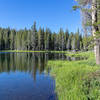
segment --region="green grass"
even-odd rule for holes
[[[15,52],[22,53],[26,52],[24,53],[31,52],[44,52],[57,53],[67,53],[67,51],[47,51],[49,50],[45,51],[38,51],[26,50],[1,50],[0,52]]]
[[[76,53],[72,52],[68,52],[66,55],[66,56],[77,57],[89,57],[94,56],[92,52],[88,51],[89,52],[74,52]]]
[[[26,50],[4,50],[0,51],[1,52],[14,52],[23,53],[26,52],[24,53],[29,52],[47,52],[45,51],[36,51],[28,50],[30,51]]]
[[[51,75],[53,75],[56,81],[56,90],[58,97],[59,100],[100,100],[100,72],[96,70],[99,70],[99,68],[95,63],[94,54],[91,52],[86,52],[84,53],[77,53],[76,55],[84,56],[88,57],[88,60],[74,61],[49,61],[48,63],[48,67],[52,68],[51,69]],[[75,57],[75,54],[74,55]]]

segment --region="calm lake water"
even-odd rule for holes
[[[51,77],[49,73],[51,71],[47,67],[48,60],[77,60],[80,58],[73,58],[67,57],[63,54],[53,53],[0,53],[0,100],[57,100],[56,94],[55,91],[55,81],[53,77]]]
[[[52,57],[45,53],[0,53],[0,100],[58,100],[56,99],[55,88],[55,82],[53,78],[49,75],[49,71],[46,67],[48,59],[52,59]]]

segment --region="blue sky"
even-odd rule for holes
[[[45,28],[48,27],[53,31],[59,31],[59,29],[61,26],[64,30],[69,29],[70,33],[72,30],[73,32],[77,31],[77,28],[81,28],[81,24],[80,15],[79,11],[76,12],[72,11],[72,6],[76,4],[74,0],[0,0],[0,26],[3,27],[9,27],[17,29],[21,29],[25,27],[30,28],[35,20],[37,23],[37,28],[41,27],[40,26]]]

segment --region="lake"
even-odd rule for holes
[[[52,59],[51,54],[50,55],[47,53],[0,53],[0,100],[58,100],[56,99],[55,86],[55,82],[54,78],[50,76],[48,67],[47,69],[46,67],[48,59]]]
[[[51,76],[50,75],[50,70],[47,66],[48,60],[70,60],[68,61],[74,60],[78,60],[79,58],[75,59],[77,58],[72,59],[71,57],[68,57],[63,54],[55,53],[0,53],[0,100],[57,100],[57,97],[55,91],[55,81],[53,77]]]

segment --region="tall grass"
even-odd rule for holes
[[[94,78],[90,78],[90,76],[94,76],[89,74],[96,72],[99,68],[95,63],[94,54],[91,52],[84,52],[86,53],[81,53],[76,55],[88,56],[88,60],[74,61],[49,61],[48,63],[48,67],[52,68],[51,69],[51,74],[55,77],[56,83],[56,91],[58,95],[58,99],[61,100],[100,100],[100,92],[98,88],[100,88],[100,83],[98,79],[96,78],[98,77]],[[90,86],[87,85],[90,84]]]

